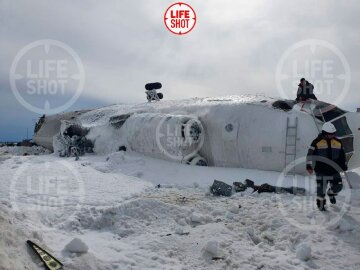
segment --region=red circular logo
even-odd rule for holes
[[[189,33],[194,27],[196,23],[196,14],[192,7],[185,3],[179,2],[173,4],[169,6],[164,15],[164,22],[168,30],[173,33],[179,35],[183,35]]]

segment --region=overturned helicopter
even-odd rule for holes
[[[349,168],[360,167],[360,136],[359,132],[360,122],[360,113],[348,112],[328,103],[317,101],[299,103],[289,100],[279,100],[259,95],[246,95],[215,98],[197,98],[185,100],[152,102],[135,105],[114,105],[92,110],[72,112],[45,117],[39,125],[33,139],[36,143],[52,150],[60,155],[67,156],[72,155],[71,147],[77,147],[80,153],[92,152],[104,154],[122,150],[132,151],[156,158],[195,165],[208,166],[238,167],[263,170],[282,171],[289,165],[293,165],[291,170],[295,173],[305,173],[305,164],[296,165],[295,160],[305,156],[311,142],[318,134],[324,122],[332,122],[337,129],[337,135],[344,145]]]

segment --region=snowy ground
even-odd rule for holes
[[[26,146],[18,146],[14,147],[10,146],[3,146],[1,147],[0,148],[0,157],[3,156],[3,157],[9,155],[23,156],[24,155],[38,155],[49,154],[52,152],[47,149],[41,146],[30,146],[32,147]]]
[[[86,156],[77,161],[72,158],[61,159],[52,155],[30,156],[16,156],[5,153],[0,154],[0,269],[41,269],[41,265],[25,245],[27,238],[45,248],[63,262],[66,269],[360,269],[360,189],[346,189],[340,194],[338,206],[330,206],[327,213],[318,212],[314,207],[314,181],[298,176],[296,184],[291,178],[282,179],[279,173],[240,169],[195,167],[157,160],[129,153],[120,152],[104,156]],[[263,183],[305,186],[310,192],[305,196],[296,196],[284,194],[258,194],[249,189],[228,198],[210,196],[208,189],[214,179],[222,180],[230,184],[234,181],[244,181],[247,177],[259,184]],[[67,244],[75,238],[79,238],[85,245],[75,244],[75,248],[84,253],[73,253]],[[355,171],[352,175],[352,184],[357,187]],[[343,203],[349,200],[350,208]]]

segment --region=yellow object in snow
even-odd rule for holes
[[[64,265],[50,254],[31,241],[29,240],[28,239],[27,243],[35,252],[40,258],[41,260],[44,264],[47,270],[57,270],[62,268],[63,266]]]

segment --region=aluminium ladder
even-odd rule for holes
[[[287,119],[286,130],[286,134],[285,155],[285,164],[284,168],[285,168],[290,165],[292,165],[290,170],[286,172],[286,175],[290,174],[295,175],[295,171],[296,163],[295,165],[296,157],[297,136],[298,124],[298,120],[297,116],[295,119],[295,123],[289,123],[291,122],[289,117]]]

